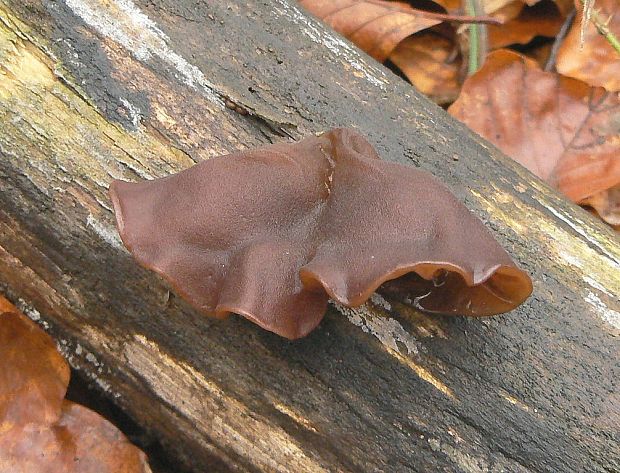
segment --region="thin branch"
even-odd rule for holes
[[[580,0],[580,2],[583,6],[583,12],[581,30],[580,48],[582,49],[585,38],[585,32],[587,27],[587,23],[591,21],[597,30],[608,42],[620,56],[620,41],[616,35],[610,30],[609,25],[612,17],[611,14],[607,20],[603,20],[600,15],[600,12],[594,10],[594,0]]]
[[[585,41],[585,36],[587,25],[590,21],[593,8],[594,4],[594,0],[579,0],[583,7],[582,14],[583,12],[580,33],[580,49],[582,49]]]
[[[611,30],[609,27],[609,23],[611,19],[611,15],[605,22],[600,21],[600,16],[598,12],[593,12],[592,20],[599,33],[606,38],[609,43],[615,50],[620,55],[620,41]]]
[[[574,21],[576,14],[576,9],[573,8],[567,17],[562,26],[553,43],[549,57],[545,65],[544,70],[547,72],[554,71],[558,52],[561,45],[568,33]]]

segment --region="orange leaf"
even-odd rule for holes
[[[379,61],[384,61],[400,41],[412,34],[438,24],[440,20],[421,17],[407,2],[375,0],[301,0],[300,4],[309,11],[356,44],[370,55]]]
[[[525,0],[478,0],[482,11],[483,12],[488,15],[492,15],[497,18],[502,18],[503,16],[500,12],[505,10],[510,11],[515,9],[520,10],[525,4],[532,5],[541,0],[534,0],[526,2]],[[447,12],[456,14],[465,11],[466,0],[432,0],[433,2],[442,6]],[[570,0],[559,0],[562,1],[572,1]]]
[[[64,399],[70,375],[69,366],[58,352],[51,338],[33,322],[0,296],[0,472],[23,473],[55,472],[72,473],[150,473],[145,454],[132,445],[117,428],[93,411]]]
[[[453,42],[438,33],[430,31],[425,31],[406,38],[397,46],[389,58],[406,76],[416,88],[439,104],[445,104],[453,102],[456,98],[460,89],[459,73],[461,60],[452,59],[456,47]]]
[[[580,35],[583,15],[580,13],[575,20],[568,35],[562,44],[558,54],[556,68],[561,73],[584,81],[592,85],[601,86],[611,91],[620,91],[620,56],[603,36],[599,34],[593,22],[588,23],[585,34],[583,49],[580,49]],[[599,13],[599,17],[605,20],[611,17],[608,27],[616,36],[620,38],[620,13],[618,0],[597,0],[594,7]],[[582,11],[580,6],[577,11]]]
[[[598,193],[582,201],[581,204],[593,208],[600,217],[609,224],[620,230],[620,185]]]
[[[525,7],[524,3],[520,0],[515,0],[505,5],[500,8],[493,11],[493,17],[497,18],[501,21],[503,25],[519,16]],[[498,27],[502,27],[499,24]]]
[[[554,2],[558,7],[559,10],[564,17],[566,17],[573,9],[575,5],[575,4],[573,0],[554,0]]]
[[[492,14],[504,8],[508,5],[516,2],[522,5],[524,1],[520,0],[479,0],[481,10],[486,14]],[[465,0],[432,0],[436,3],[442,6],[450,13],[458,13],[465,10]]]
[[[538,63],[541,68],[545,67],[549,59],[551,52],[553,44],[549,42],[545,42],[534,46],[528,46],[526,53],[527,56],[533,59]]]
[[[520,10],[526,5],[533,6],[542,0],[479,0],[481,9],[485,14],[490,15],[501,20],[511,19],[515,17]],[[435,3],[439,4],[448,12],[454,14],[460,13],[465,10],[464,6],[465,0],[431,0]],[[573,9],[574,5],[573,0],[553,0],[562,16],[566,16]],[[508,18],[504,18],[507,13]],[[516,11],[515,14],[510,13]]]
[[[58,420],[62,403],[70,377],[70,369],[63,357],[59,354],[51,338],[25,316],[9,311],[0,317],[0,400],[0,432],[4,431],[2,426],[34,422],[53,423]]]
[[[483,11],[488,14],[494,13],[504,8],[515,1],[513,0],[479,0]],[[528,2],[520,1],[520,3],[526,3]]]
[[[452,13],[457,13],[463,11],[463,0],[432,0],[436,3],[444,8],[447,12]],[[511,0],[505,0],[508,1],[513,1]]]
[[[450,108],[449,112],[537,175],[577,202],[620,183],[620,97],[601,88],[593,88],[578,80],[542,71],[534,61],[507,50],[498,50],[489,55],[483,68],[465,81],[460,97]]]
[[[549,1],[542,1],[532,7],[527,7],[521,10],[520,14],[515,18],[500,26],[492,25],[488,25],[489,43],[491,49],[496,49],[515,44],[527,44],[536,36],[554,37],[559,31],[564,21],[558,9],[555,4]]]

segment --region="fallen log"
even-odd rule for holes
[[[235,3],[156,0],[67,0],[60,2],[0,0],[0,289],[54,336],[72,365],[88,377],[181,460],[198,471],[448,471],[615,471],[619,470],[618,347],[620,328],[620,247],[612,231],[557,194],[381,67],[287,0]],[[534,296],[517,311],[490,319],[426,316],[401,303],[376,297],[361,309],[332,308],[317,330],[298,342],[287,341],[234,316],[223,322],[207,319],[172,294],[158,277],[140,268],[123,248],[116,233],[107,188],[112,179],[139,180],[168,175],[209,157],[318,132],[336,126],[354,126],[368,137],[383,158],[419,167],[435,174],[490,228],[496,238],[534,279]]]

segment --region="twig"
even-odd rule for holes
[[[579,0],[583,7],[582,14],[583,12],[580,30],[580,50],[582,50],[585,42],[585,36],[587,25],[590,21],[593,8],[594,4],[594,0]]]
[[[608,26],[610,21],[612,17],[610,16],[607,21],[604,22],[600,21],[600,16],[597,12],[593,12],[592,20],[599,33],[606,38],[609,43],[615,50],[620,55],[620,41],[614,34]]]
[[[585,32],[588,22],[592,21],[599,34],[603,36],[618,54],[620,55],[620,41],[617,36],[613,33],[609,27],[609,23],[612,17],[611,14],[608,19],[605,21],[601,19],[599,12],[594,10],[594,0],[580,0],[580,2],[584,7],[582,19],[580,49],[582,49],[585,38]]]
[[[573,8],[567,17],[555,39],[551,49],[549,57],[545,65],[544,69],[546,72],[550,72],[554,70],[556,62],[559,49],[562,43],[567,35],[569,30],[573,23],[576,15],[576,9]]]

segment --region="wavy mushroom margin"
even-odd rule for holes
[[[532,292],[532,283],[527,273],[517,267],[481,224],[447,189],[427,173],[406,166],[382,161],[368,142],[356,130],[338,129],[291,144],[280,144],[236,154],[214,158],[172,176],[138,183],[114,181],[109,188],[121,240],[140,265],[161,275],[183,299],[209,316],[225,318],[231,313],[239,314],[265,329],[294,340],[310,333],[322,320],[330,298],[350,308],[364,304],[375,291],[403,300],[426,312],[453,315],[486,316],[508,312],[523,303]],[[390,232],[400,235],[396,251],[380,237],[386,224]],[[431,192],[438,200],[433,209],[418,203]],[[300,231],[286,227],[308,220],[308,214],[316,217]],[[272,221],[282,221],[281,228],[271,228]],[[299,219],[289,217],[301,208]],[[291,257],[279,260],[280,251]],[[221,176],[230,181],[222,186]],[[343,240],[333,236],[350,235]]]

